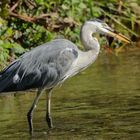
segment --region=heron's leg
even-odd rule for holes
[[[33,112],[36,107],[36,103],[37,104],[40,97],[42,93],[42,89],[39,89],[36,96],[30,109],[28,113],[27,112],[27,117],[28,121],[30,134],[34,133],[33,132],[33,125],[32,120]]]
[[[49,128],[52,128],[53,127],[51,115],[51,98],[52,90],[51,88],[47,94],[47,106],[46,119],[47,123]]]

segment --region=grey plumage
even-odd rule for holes
[[[24,90],[32,88],[51,88],[55,86],[58,82],[63,80],[65,77],[65,73],[67,72],[74,61],[78,56],[78,51],[75,45],[69,41],[64,39],[57,39],[55,40],[50,42],[42,45],[22,55],[19,59],[14,62],[3,71],[0,74],[0,92],[17,91]],[[17,76],[17,82],[15,78],[15,80],[12,79],[16,76]]]
[[[4,92],[17,91],[26,90],[32,88],[37,88],[38,90],[36,97],[27,115],[31,135],[33,131],[33,127],[32,118],[33,112],[43,91],[46,89],[48,92],[46,120],[50,129],[52,126],[52,121],[50,111],[51,101],[51,97],[52,89],[57,85],[63,82],[68,78],[73,76],[79,72],[83,70],[93,63],[96,59],[98,55],[100,50],[100,46],[98,42],[97,38],[93,37],[93,33],[98,32],[102,34],[107,34],[111,36],[116,37],[128,43],[130,41],[125,37],[120,35],[116,35],[107,24],[102,21],[98,20],[90,20],[85,22],[81,28],[80,37],[81,41],[84,46],[85,51],[82,51],[77,48],[77,46],[68,40],[64,39],[57,39],[37,47],[28,52],[24,54],[1,72],[0,73],[0,92]]]

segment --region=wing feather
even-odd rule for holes
[[[38,88],[43,87],[50,88],[56,86],[59,82],[63,80],[67,71],[71,68],[71,66],[78,56],[78,52],[77,49],[74,44],[68,41],[64,40],[56,40],[36,48],[26,53],[19,58],[18,61],[13,62],[13,64],[0,73],[2,77],[6,77],[6,75],[11,75],[6,78],[0,79],[0,88],[3,83],[8,83],[6,84],[5,84],[4,88],[0,89],[1,92],[15,91],[24,90],[32,88]],[[15,82],[15,79],[17,79],[17,82]],[[17,66],[17,67],[14,66],[18,65]]]

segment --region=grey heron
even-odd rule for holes
[[[56,39],[52,41],[46,43],[35,48],[30,51],[25,53],[2,71],[0,73],[0,93],[2,92],[21,91],[29,89],[37,88],[38,90],[37,94],[29,111],[27,115],[29,125],[29,129],[31,134],[33,133],[33,127],[32,118],[34,110],[35,109],[39,99],[43,92],[44,91],[48,91],[47,94],[48,98],[47,99],[47,105],[46,120],[50,129],[54,126],[52,125],[51,110],[51,95],[52,91],[58,84],[63,83],[66,79],[71,77],[75,75],[86,68],[93,63],[96,59],[98,55],[100,50],[100,46],[97,38],[92,35],[97,32],[101,34],[108,35],[119,39],[128,43],[131,41],[124,36],[114,33],[112,29],[103,21],[96,19],[86,21],[82,26],[80,34],[81,41],[84,47],[85,51],[80,50],[75,44],[68,40],[64,39]]]

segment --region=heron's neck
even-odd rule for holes
[[[92,36],[94,32],[95,34],[96,32],[96,28],[92,26],[91,27],[87,25],[83,25],[81,29],[80,37],[81,39],[82,44],[83,44],[86,51],[91,50],[93,50],[98,53],[100,49],[100,46],[98,40]]]

